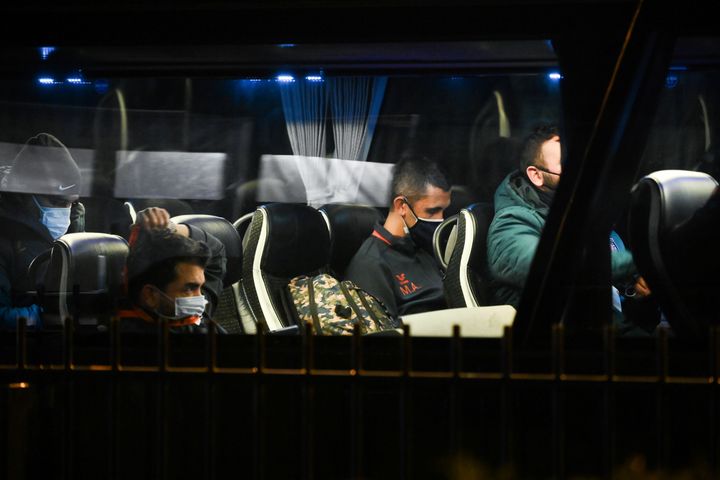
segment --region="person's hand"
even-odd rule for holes
[[[648,286],[643,277],[638,277],[638,278],[634,286],[635,291],[637,296],[641,297],[645,297],[650,296],[651,292]]]
[[[166,229],[175,230],[175,224],[171,222],[169,212],[163,208],[157,207],[149,207],[137,213],[136,221],[135,223],[145,230],[161,230]]]
[[[162,230],[167,229],[174,233],[187,237],[190,235],[188,227],[182,224],[176,224],[171,221],[169,212],[163,208],[157,207],[149,207],[137,213],[135,225],[138,225],[140,228],[148,230]]]

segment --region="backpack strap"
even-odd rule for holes
[[[347,300],[349,305],[357,317],[357,322],[361,327],[361,334],[362,332],[363,320],[363,316],[358,306],[353,299],[351,294],[344,282],[339,282],[340,288]]]
[[[364,292],[356,289],[356,291],[361,302],[371,318],[375,323],[378,328],[383,328],[384,326],[383,322],[378,318],[365,297]]]
[[[309,308],[311,316],[313,320],[313,324],[316,334],[322,334],[321,325],[319,319],[317,305],[314,296],[314,292],[313,283],[315,277],[308,277],[307,281],[307,285],[309,301]]]

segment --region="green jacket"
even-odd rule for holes
[[[549,205],[544,203],[537,191],[522,172],[516,171],[507,176],[501,183],[496,191],[494,199],[495,215],[488,232],[488,264],[494,287],[494,299],[496,304],[509,304],[517,307],[549,210]],[[619,284],[630,281],[636,272],[631,253],[626,250],[611,252],[612,283]]]

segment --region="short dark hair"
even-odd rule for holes
[[[448,177],[444,170],[433,160],[425,156],[408,154],[403,156],[395,165],[393,169],[393,177],[391,187],[391,196],[390,203],[391,209],[393,200],[398,196],[403,195],[409,198],[418,198],[424,195],[428,186],[433,186],[441,189],[445,191],[449,191],[451,187]]]
[[[520,168],[523,172],[530,166],[537,165],[541,157],[541,150],[542,144],[551,139],[560,136],[558,125],[547,123],[549,124],[541,124],[535,127],[529,135],[525,137],[521,151],[520,162]]]
[[[177,276],[176,266],[180,263],[189,263],[205,268],[211,257],[210,248],[206,243],[189,238],[167,230],[156,230],[150,231],[142,230],[131,247],[126,262],[127,268],[126,273],[128,281],[128,298],[134,302],[138,302],[140,292],[143,286],[147,284],[153,285],[163,291]]]

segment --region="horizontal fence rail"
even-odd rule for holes
[[[720,377],[720,330],[713,329],[705,345],[684,345],[660,329],[656,338],[622,339],[609,327],[600,334],[581,338],[567,335],[561,324],[553,326],[548,347],[525,351],[514,350],[510,327],[499,340],[464,338],[455,326],[452,338],[413,338],[407,325],[399,336],[362,336],[357,328],[350,338],[312,336],[311,326],[300,336],[218,335],[212,324],[207,335],[173,334],[161,323],[155,335],[127,335],[114,320],[105,332],[89,331],[68,318],[59,332],[29,331],[21,320],[16,331],[5,335],[0,366],[2,418],[0,425],[3,478],[236,478],[568,478],[579,476],[590,478],[642,478],[691,471],[717,479],[718,421],[716,396]]]

